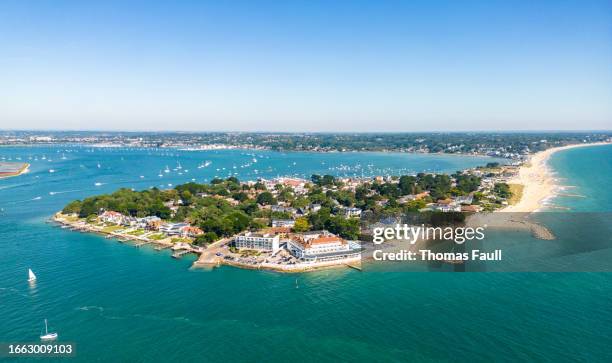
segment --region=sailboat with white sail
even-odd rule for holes
[[[36,281],[37,277],[36,276],[31,269],[28,269],[28,278],[29,276],[28,280],[29,282],[33,282]]]
[[[55,332],[53,332],[49,333],[48,330],[47,319],[45,319],[45,334],[41,334],[40,339],[43,341],[47,341],[56,340],[58,336],[59,335]]]

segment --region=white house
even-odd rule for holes
[[[293,228],[295,224],[295,220],[289,219],[273,219],[272,222],[272,227],[286,227]]]
[[[103,222],[117,224],[121,224],[123,221],[125,217],[124,215],[118,212],[112,211],[104,211],[99,217]]]
[[[465,204],[467,205],[472,204],[473,200],[473,198],[471,195],[467,195],[465,196],[457,196],[455,199],[455,203],[460,204]]]
[[[159,231],[168,235],[181,235],[182,233],[182,228],[190,225],[187,223],[165,223],[167,224],[163,224],[159,227]]]
[[[161,222],[160,218],[156,216],[149,216],[137,219],[138,226],[143,229],[148,227],[153,224],[155,224]]]
[[[344,216],[348,218],[355,217],[360,217],[362,212],[362,210],[358,208],[354,207],[349,207],[351,208],[345,208],[343,211]]]
[[[292,215],[296,213],[296,209],[292,207],[287,207],[279,205],[272,205],[269,209],[273,212],[288,213]]]
[[[438,203],[434,203],[436,204],[432,204],[429,208],[433,211],[448,212],[459,212],[461,211],[461,207],[460,205],[450,204]]]

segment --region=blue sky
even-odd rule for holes
[[[611,129],[612,113],[612,1],[227,1],[97,1],[45,1],[3,0],[0,4],[0,129],[197,130],[365,131],[580,129]]]

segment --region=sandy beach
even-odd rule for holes
[[[558,151],[581,147],[604,145],[609,145],[609,143],[585,143],[552,148],[534,154],[527,163],[520,167],[518,175],[513,179],[508,181],[509,184],[520,184],[524,186],[522,197],[517,204],[506,207],[499,211],[508,212],[521,212],[526,213],[535,212],[542,208],[545,200],[554,195],[559,186],[556,183],[556,181],[548,165],[548,161],[551,156]]]

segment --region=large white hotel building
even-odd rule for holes
[[[287,248],[291,254],[305,262],[321,262],[348,259],[359,258],[361,254],[361,249],[358,243],[345,240],[339,237],[324,231],[301,234],[301,236],[295,236],[287,242]]]
[[[248,249],[264,251],[269,251],[275,254],[280,248],[280,236],[269,233],[262,233],[246,232],[235,237],[234,242],[236,248],[241,249]]]

